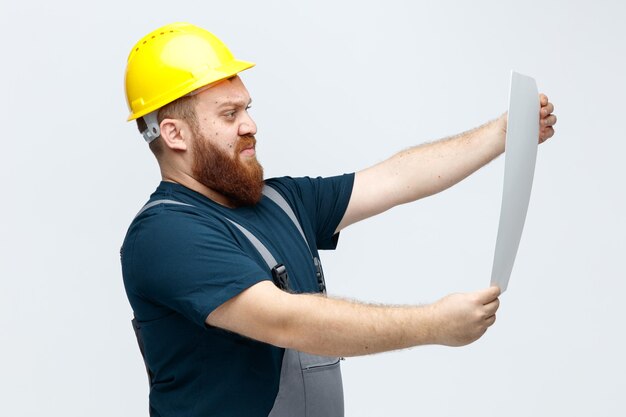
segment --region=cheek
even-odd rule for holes
[[[205,136],[211,140],[218,147],[223,150],[229,151],[236,148],[238,139],[239,139],[238,130],[231,124],[223,123],[214,120],[214,121],[203,129]]]
[[[236,148],[238,139],[239,138],[238,134],[231,129],[225,129],[223,130],[219,130],[215,131],[213,137],[218,144],[222,147],[226,149],[232,149]]]

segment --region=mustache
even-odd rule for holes
[[[244,150],[244,149],[253,148],[256,146],[256,138],[252,135],[248,135],[244,136],[241,136],[238,141],[236,147],[236,152],[238,153]]]

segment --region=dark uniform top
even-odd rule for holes
[[[274,402],[278,388],[283,350],[239,335],[205,325],[205,318],[218,306],[258,282],[273,279],[267,265],[249,241],[227,218],[232,219],[255,235],[279,262],[287,267],[291,289],[296,292],[319,292],[318,285],[310,252],[292,221],[274,202],[264,196],[257,205],[232,209],[220,205],[194,191],[175,183],[162,182],[149,200],[173,200],[191,205],[159,204],[146,210],[133,220],[125,238],[121,255],[124,283],[129,300],[141,329],[145,349],[146,361],[152,375],[150,403],[152,416],[225,416],[266,417]],[[283,195],[297,216],[315,257],[318,249],[335,249],[338,236],[333,234],[345,212],[352,190],[354,174],[328,178],[280,178],[265,181]]]

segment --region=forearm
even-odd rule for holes
[[[475,129],[452,137],[435,142],[417,146],[399,153],[386,161],[372,168],[374,174],[386,182],[383,186],[389,192],[392,206],[409,202],[440,192],[462,180],[504,152],[505,133],[506,129],[505,118],[501,117]]]
[[[385,306],[365,304],[352,301],[328,298],[322,295],[291,295],[292,299],[288,304],[284,322],[279,333],[280,337],[276,344],[285,347],[316,354],[332,356],[356,356],[406,348],[414,346],[435,343],[434,319],[428,306]]]
[[[388,306],[372,305],[309,294],[289,294],[277,289],[271,281],[262,281],[218,307],[206,319],[207,324],[229,330],[266,343],[316,354],[334,356],[354,356],[399,349],[426,344],[441,344],[458,346],[470,343],[480,337],[494,321],[498,303],[499,290],[495,287],[471,293],[453,294],[427,306]]]
[[[422,344],[435,343],[431,310],[426,306],[400,307],[372,305],[311,294],[290,294],[277,289],[269,280],[255,285],[220,306],[207,317],[207,324],[229,330],[266,343],[316,354],[332,356],[354,356],[404,348]]]
[[[339,231],[351,224],[383,212],[395,206],[413,201],[439,192],[457,183],[502,153],[504,149],[506,126],[505,115],[480,127],[453,137],[430,143],[417,146],[401,152],[376,165],[361,171],[356,174],[350,201],[345,214],[337,229]]]

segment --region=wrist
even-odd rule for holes
[[[420,307],[423,314],[422,327],[424,338],[424,344],[440,344],[441,336],[441,322],[440,318],[441,312],[437,302]]]
[[[505,146],[507,126],[507,113],[505,113],[500,116],[486,123],[481,128],[482,132],[481,137],[483,141],[483,145],[489,154],[489,158],[492,159],[502,154],[505,150]]]
[[[505,112],[499,117],[494,121],[494,125],[495,133],[497,140],[499,153],[503,153],[505,148],[506,137],[507,129],[507,124],[508,112]]]

